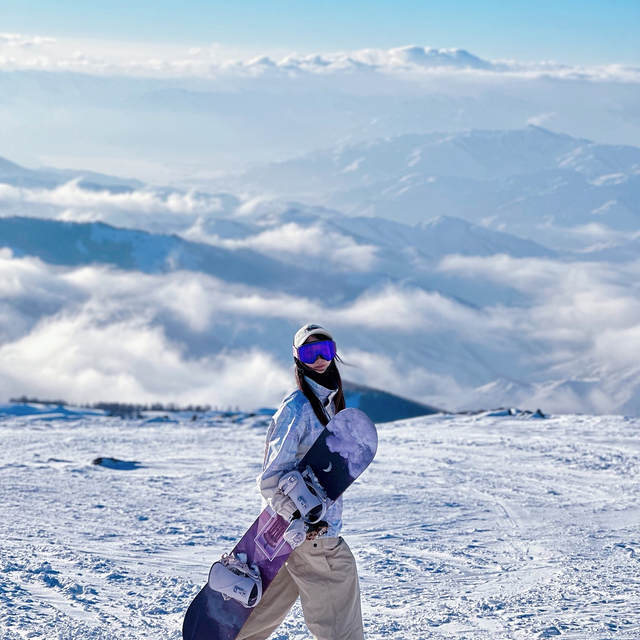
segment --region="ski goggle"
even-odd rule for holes
[[[331,361],[336,356],[336,343],[332,340],[323,340],[304,344],[297,348],[293,348],[295,358],[296,357],[302,362],[306,364],[313,364],[319,356],[320,357],[327,361]]]

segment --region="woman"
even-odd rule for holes
[[[357,570],[354,557],[345,541],[339,536],[342,524],[342,497],[327,509],[323,520],[306,532],[306,540],[296,547],[241,631],[238,640],[265,640],[280,625],[299,596],[305,620],[315,640],[364,640]],[[273,509],[288,520],[296,518],[296,504],[277,487],[282,474],[292,470],[309,449],[331,418],[345,406],[341,380],[336,364],[336,346],[330,333],[319,325],[307,324],[295,334],[293,344],[297,389],[284,400],[272,420],[267,435],[264,463],[258,482],[263,497]]]

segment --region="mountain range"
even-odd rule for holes
[[[121,57],[108,63],[73,55],[63,61],[47,61],[47,52],[35,53],[41,45],[30,43],[28,68],[0,71],[0,104],[3,110],[2,147],[0,153],[23,164],[46,164],[130,176],[157,184],[179,184],[204,189],[212,178],[340,145],[352,147],[385,138],[413,134],[461,133],[471,130],[515,130],[531,124],[603,143],[640,145],[638,122],[638,68],[616,65],[580,67],[550,62],[528,63],[487,60],[463,49],[447,50],[415,46],[314,55],[285,55],[281,60],[260,55],[251,60],[217,63],[204,50],[184,58],[123,64]]]
[[[602,145],[531,127],[523,130],[404,136],[330,149],[213,182],[211,192],[158,187],[89,172],[26,169],[8,161],[0,161],[0,259],[6,283],[0,306],[5,320],[0,332],[0,376],[12,395],[68,396],[63,380],[78,379],[78,396],[69,400],[164,401],[174,378],[175,401],[239,404],[242,375],[227,367],[268,366],[273,374],[255,382],[250,395],[259,406],[272,404],[289,383],[290,334],[304,322],[316,320],[330,325],[339,337],[348,379],[426,404],[452,410],[514,405],[549,411],[639,412],[640,375],[630,354],[636,341],[640,208],[636,187],[640,170],[639,148]],[[42,334],[56,349],[56,385],[42,364],[34,377],[28,363],[41,361]],[[134,384],[123,398],[118,375],[104,355],[119,350]],[[75,359],[74,340],[83,342],[86,358]],[[113,330],[113,344],[92,338]],[[118,331],[130,336],[131,345],[117,340]],[[94,397],[99,388],[109,396]]]
[[[552,245],[564,246],[567,234],[557,233],[554,238],[551,231],[596,224],[618,231],[633,232],[640,228],[640,148],[629,146],[604,145],[551,132],[535,125],[523,130],[505,131],[477,131],[454,134],[403,135],[345,147],[339,146],[280,163],[271,164],[247,173],[226,185],[256,193],[276,193],[280,196],[321,203],[352,215],[376,216],[416,225],[435,215],[459,217],[487,227],[535,239],[542,237]]]

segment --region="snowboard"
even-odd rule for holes
[[[329,506],[364,472],[374,458],[377,448],[377,432],[374,424],[361,410],[348,408],[337,413],[324,429],[311,448],[295,468],[302,473],[310,468],[324,492]],[[189,606],[183,624],[183,640],[234,640],[253,611],[235,599],[225,597],[207,583]],[[282,568],[293,550],[282,536],[290,523],[267,506],[232,550],[231,555],[245,554],[248,562],[259,569],[263,594]]]

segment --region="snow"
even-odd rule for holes
[[[507,640],[558,636],[580,640],[636,640],[640,635],[637,613],[640,606],[639,521],[640,425],[639,419],[569,415],[540,419],[497,412],[493,415],[439,415],[380,425],[377,459],[345,497],[345,536],[357,557],[361,579],[366,630],[369,640],[444,638]],[[188,604],[206,580],[210,564],[231,547],[257,514],[261,503],[253,481],[260,467],[268,416],[208,413],[198,421],[183,413],[171,424],[93,415],[43,421],[15,415],[0,417],[0,483],[2,499],[0,574],[0,625],[3,640],[34,638],[88,640],[179,639],[181,619]],[[297,607],[274,637],[309,640]],[[141,463],[131,470],[106,468],[91,463],[98,456]]]
[[[558,233],[540,230],[545,216],[551,216],[556,227],[569,228],[591,223],[594,210],[606,211],[606,224],[613,229],[633,231],[638,229],[637,194],[639,181],[640,149],[630,146],[601,144],[551,132],[536,125],[523,129],[504,131],[478,130],[456,133],[405,134],[347,146],[341,145],[284,162],[253,169],[242,177],[225,181],[230,187],[276,192],[305,201],[320,203],[354,215],[375,215],[405,223],[418,224],[437,215],[454,216],[478,224],[489,218],[491,227],[561,248],[565,245]],[[349,170],[357,162],[360,171]],[[608,210],[614,200],[619,205]]]

